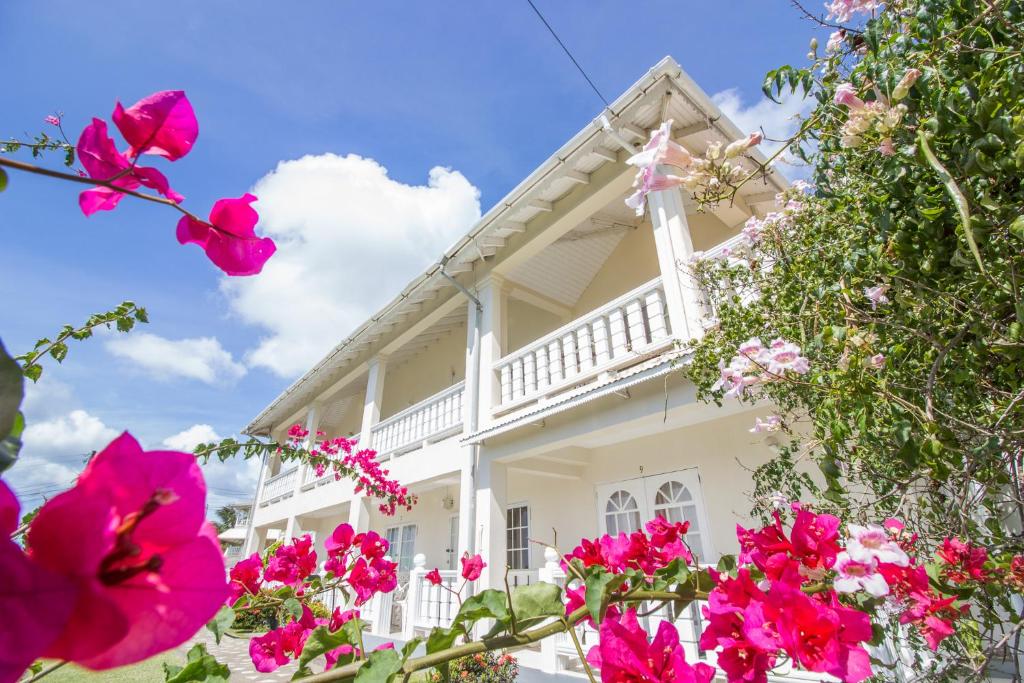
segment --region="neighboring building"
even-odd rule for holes
[[[225,506],[233,512],[234,524],[222,531],[218,535],[226,562],[230,565],[242,558],[243,551],[251,517],[252,503],[233,503]]]
[[[680,344],[701,335],[709,319],[703,296],[692,284],[685,267],[694,250],[721,249],[751,215],[769,212],[785,182],[778,175],[744,186],[735,202],[702,213],[679,189],[651,194],[649,212],[641,219],[624,205],[636,171],[624,162],[663,120],[674,120],[673,139],[700,154],[710,141],[746,137],[671,58],[665,58],[625,93],[600,117],[586,126],[486,214],[471,231],[254,419],[245,432],[280,439],[294,422],[334,435],[358,434],[360,446],[376,449],[392,473],[420,497],[413,510],[383,517],[372,500],[353,495],[352,483],[269,459],[260,478],[249,549],[265,546],[269,534],[312,534],[323,557],[323,539],[341,522],[386,533],[407,585],[366,609],[377,633],[402,637],[447,621],[454,608],[444,594],[422,582],[423,569],[454,570],[463,552],[481,552],[489,564],[478,586],[502,587],[506,562],[516,583],[561,578],[551,553],[531,538],[570,550],[580,538],[635,529],[656,515],[691,521],[690,544],[707,563],[736,550],[735,523],[746,521],[751,470],[774,455],[769,441],[748,431],[758,413],[735,402],[718,407],[697,401]],[[519,655],[524,666],[571,670],[577,665],[571,644],[563,639]],[[693,611],[680,625],[694,657],[698,619]]]

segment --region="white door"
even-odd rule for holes
[[[615,535],[641,529],[645,523],[658,516],[664,517],[669,522],[689,521],[690,525],[686,540],[701,563],[716,560],[711,542],[698,471],[696,468],[601,485],[597,489],[599,528],[604,533]]]
[[[661,517],[672,523],[685,521],[689,522],[689,529],[685,540],[700,563],[715,561],[714,552],[710,540],[710,531],[705,512],[699,475],[696,468],[644,478],[646,498],[650,506],[648,518]]]

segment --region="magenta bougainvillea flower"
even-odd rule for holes
[[[78,157],[90,178],[110,181],[113,185],[129,190],[135,190],[141,185],[154,189],[176,203],[185,198],[170,188],[167,178],[155,168],[137,166],[127,155],[117,151],[114,141],[108,136],[106,122],[95,117],[91,124],[84,129],[77,144]],[[88,217],[97,211],[114,209],[123,197],[123,193],[108,187],[96,187],[80,193],[79,204],[83,213]]]
[[[249,557],[240,561],[233,566],[229,573],[230,584],[227,604],[232,605],[245,594],[255,594],[259,593],[263,563],[258,553],[254,553]]]
[[[129,153],[133,157],[142,154],[155,154],[174,161],[186,155],[191,149],[198,135],[198,123],[192,107],[183,91],[161,91],[144,98],[126,109],[118,102],[112,115],[112,119],[130,146]]]
[[[295,539],[291,544],[278,547],[273,557],[269,561],[264,575],[265,581],[277,581],[300,589],[305,579],[316,570],[317,562],[317,554],[312,548],[312,537],[307,534]]]
[[[259,217],[256,211],[249,205],[258,198],[248,193],[237,199],[221,199],[215,202],[209,216],[209,222],[198,221],[188,216],[182,218],[177,225],[177,238],[180,244],[194,243],[203,248],[210,260],[228,275],[241,276],[259,274],[265,263],[276,251],[276,246],[272,239],[256,237],[254,229]]]
[[[77,591],[60,637],[46,648],[43,656],[71,660],[91,669],[105,669],[140,661],[184,642],[214,615],[228,596],[223,560],[214,527],[205,521],[205,484],[194,455],[168,451],[144,452],[131,434],[122,434],[89,462],[74,488],[52,499],[43,506],[28,532],[31,561],[38,567],[71,582]],[[25,599],[39,600],[30,593]]]
[[[61,576],[35,566],[10,536],[16,530],[19,517],[19,505],[14,495],[4,482],[0,481],[0,594],[0,671],[0,683],[17,680],[25,669],[60,635],[76,597],[75,585]]]
[[[692,665],[687,662],[675,626],[667,621],[662,621],[652,642],[648,642],[647,634],[638,621],[635,609],[631,608],[620,616],[609,614],[601,623],[599,631],[600,641],[588,653],[587,662],[601,670],[602,683],[632,683],[638,681],[647,681],[653,683],[708,683],[715,677],[715,668],[703,663]]]
[[[436,586],[441,585],[443,581],[438,568],[434,568],[434,569],[426,573],[423,577],[430,583]]]
[[[462,577],[468,581],[476,581],[481,575],[482,571],[487,565],[479,554],[470,557],[468,554],[460,559],[462,567],[461,573]]]

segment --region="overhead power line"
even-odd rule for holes
[[[586,72],[537,7],[532,0],[526,0],[535,13],[557,42],[593,90],[604,104],[606,108],[612,107]]]

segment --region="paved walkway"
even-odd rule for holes
[[[211,633],[204,628],[200,633],[182,648],[182,652],[186,652],[196,643],[201,642],[206,644],[207,650],[230,668],[232,681],[250,681],[283,682],[290,681],[297,668],[295,664],[285,666],[272,673],[262,673],[255,671],[248,653],[249,640],[245,638],[223,637],[220,644],[216,644]],[[573,676],[545,674],[537,670],[521,667],[517,683],[580,683],[581,678]],[[367,649],[388,641],[381,637],[366,636]],[[314,663],[314,671],[318,670]]]

